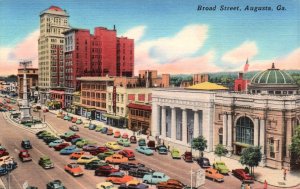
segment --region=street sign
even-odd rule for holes
[[[29,185],[28,186],[28,181],[25,181],[23,184],[23,189],[26,189]]]

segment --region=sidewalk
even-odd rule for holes
[[[2,176],[0,179],[0,189],[6,189],[6,188],[2,180]]]
[[[264,183],[265,179],[267,181],[269,186],[272,186],[280,188],[285,188],[294,187],[298,185],[300,185],[300,171],[296,172],[287,172],[286,178],[288,179],[284,180],[283,179],[283,172],[282,170],[274,169],[266,167],[255,167],[254,170],[255,177],[258,182]],[[246,167],[242,165],[241,165],[237,159],[238,157],[234,156],[236,157],[222,157],[221,160],[224,161],[229,168],[229,170]],[[190,147],[188,147],[178,144],[173,143],[168,141],[164,141],[172,147],[174,146],[180,150],[180,152],[190,151]],[[212,162],[220,160],[220,158],[216,156],[215,156],[213,152],[205,152],[204,155],[206,157]],[[121,134],[126,132],[129,136],[133,135],[133,131],[126,129],[122,129],[118,128],[119,131],[120,129]],[[71,116],[74,117],[81,118],[84,123],[89,121],[88,119],[71,113],[67,113]],[[92,120],[91,123],[96,124],[104,124],[103,122]],[[54,114],[58,114],[58,110],[50,110],[49,112]],[[200,152],[193,150],[193,151],[193,155],[194,153],[197,157],[199,153]],[[141,138],[147,138],[147,136],[145,135],[140,135]],[[154,140],[154,136],[150,136],[149,140]],[[106,127],[115,129],[117,128],[113,127],[106,125]]]

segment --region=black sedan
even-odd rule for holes
[[[119,169],[122,170],[129,170],[133,168],[144,167],[146,166],[144,164],[136,163],[122,163],[120,164],[119,165]]]
[[[101,160],[95,160],[90,162],[86,164],[85,164],[84,168],[90,170],[95,170],[99,167],[101,166],[105,166],[109,164]]]
[[[209,159],[204,157],[202,157],[196,160],[200,167],[203,168],[207,168],[211,166]]]

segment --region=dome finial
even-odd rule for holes
[[[272,69],[275,69],[275,65],[273,61],[272,65]]]

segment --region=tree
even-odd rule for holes
[[[240,160],[239,160],[242,165],[246,165],[250,167],[250,172],[253,176],[254,174],[254,167],[257,167],[262,158],[261,147],[257,146],[250,146],[243,150],[241,156]]]
[[[300,132],[300,125],[298,125],[295,130],[295,132],[292,138],[291,145],[290,144],[289,148],[291,152],[291,154],[292,162],[295,163],[300,160]]]
[[[202,136],[200,136],[196,138],[193,138],[192,143],[192,148],[196,150],[199,150],[199,158],[200,156],[203,157],[203,152],[207,147],[207,140]]]
[[[217,154],[218,158],[219,156],[221,161],[221,157],[226,155],[228,151],[227,150],[222,144],[218,144],[216,147],[214,152],[216,156]]]

